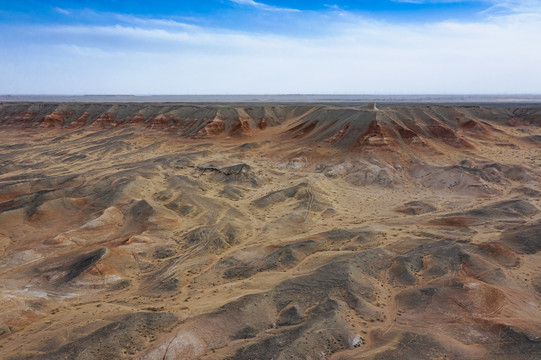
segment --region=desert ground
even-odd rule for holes
[[[0,104],[0,355],[4,359],[459,359],[541,359],[541,107],[416,105],[380,106],[374,110],[363,105],[269,104],[43,103],[19,102]]]

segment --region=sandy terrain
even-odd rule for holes
[[[516,109],[499,107],[399,106],[371,110],[352,106],[267,105],[98,104],[13,103],[0,105],[0,354],[7,359],[449,359],[541,359],[541,108]]]

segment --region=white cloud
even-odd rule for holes
[[[287,8],[283,8],[272,6],[252,0],[229,0],[232,2],[241,5],[245,5],[250,6],[267,11],[277,11],[296,12],[301,12],[297,9]]]
[[[33,45],[20,48],[3,49],[0,67],[8,70],[0,73],[0,93],[136,93],[140,94],[245,93],[541,93],[541,49],[536,46],[541,29],[540,17],[526,15],[494,16],[483,22],[463,22],[449,21],[424,24],[393,24],[371,20],[349,14],[338,21],[319,22],[325,26],[325,35],[306,37],[251,33],[173,24],[167,20],[137,19],[130,17],[128,25],[94,26],[81,25],[32,27],[26,31],[33,40]]]

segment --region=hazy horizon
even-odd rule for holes
[[[19,102],[78,102],[111,103],[355,103],[364,104],[374,102],[387,105],[400,104],[443,104],[452,105],[469,104],[506,105],[510,104],[533,105],[541,105],[541,94],[501,94],[497,95],[489,94],[480,95],[470,94],[456,94],[452,95],[438,94],[414,94],[410,95],[398,94],[248,94],[226,95],[215,94],[199,95],[131,95],[127,94],[111,95],[97,95],[0,95],[0,103]]]

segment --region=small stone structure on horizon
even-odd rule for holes
[[[378,110],[376,106],[376,103],[368,103],[367,106],[368,109],[373,110]]]

